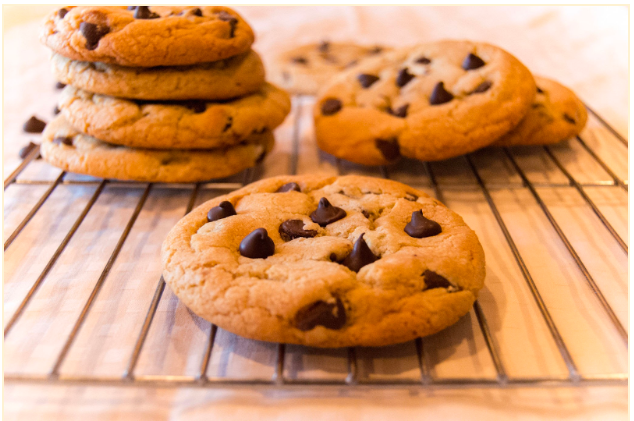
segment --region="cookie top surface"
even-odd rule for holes
[[[204,181],[233,175],[262,161],[267,153],[272,149],[274,142],[273,133],[267,132],[253,135],[237,146],[212,150],[175,150],[163,151],[127,148],[106,143],[77,131],[61,115],[48,124],[42,136],[41,153],[44,159],[53,165],[68,171],[102,178],[151,182],[184,183]]]
[[[125,98],[145,100],[222,100],[240,97],[258,91],[265,82],[265,70],[260,56],[251,50],[242,54],[218,61],[186,66],[139,68],[133,68],[104,63],[72,60],[59,54],[54,53],[51,59],[52,69],[57,80],[94,93]]]
[[[485,267],[483,250],[475,234],[458,215],[424,193],[397,182],[367,177],[284,176],[267,179],[204,203],[181,220],[170,232],[163,244],[162,255],[164,278],[181,300],[197,314],[224,329],[249,338],[324,347],[364,345],[377,346],[406,341],[441,330],[468,312],[484,282]]]
[[[42,42],[56,52],[74,60],[95,61],[133,67],[141,67],[187,65],[223,59],[248,51],[254,40],[254,34],[249,25],[232,9],[220,6],[80,6],[76,7],[68,6],[52,13],[46,18],[41,36]]]
[[[272,63],[272,69],[271,76],[273,81],[291,93],[298,94],[315,95],[326,82],[342,70],[353,65],[363,58],[374,55],[386,50],[383,46],[364,46],[352,43],[333,43],[324,41],[318,44],[302,45],[284,52],[277,57]]]
[[[252,134],[273,129],[282,123],[290,110],[290,98],[286,92],[268,83],[257,92],[248,96],[229,101],[214,102],[204,101],[165,102],[129,100],[91,93],[68,85],[61,93],[59,107],[66,118],[77,130],[107,142],[137,148],[166,149],[204,149],[235,145]]]
[[[337,76],[320,92],[314,111],[317,140],[320,147],[335,156],[366,165],[380,165],[394,162],[400,155],[427,161],[445,159],[467,153],[489,144],[516,126],[528,111],[535,95],[535,82],[527,68],[514,57],[502,49],[488,44],[463,41],[439,41],[385,53],[366,59]]]
[[[529,112],[517,127],[492,144],[492,146],[541,145],[557,143],[575,136],[579,134],[585,126],[587,119],[587,111],[582,101],[577,97],[573,91],[553,80],[536,76],[537,92],[533,103]]]

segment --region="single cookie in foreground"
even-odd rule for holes
[[[568,88],[552,80],[536,76],[537,93],[530,110],[518,126],[491,145],[492,146],[539,145],[554,144],[578,135],[584,129],[587,119],[587,111],[582,101]]]
[[[385,51],[385,47],[377,46],[368,47],[350,43],[337,43],[323,42],[319,44],[303,45],[287,51],[282,54],[273,61],[271,76],[275,83],[294,94],[314,95],[334,76],[344,69],[354,65],[359,61],[366,57],[378,54]]]
[[[366,60],[335,77],[319,95],[314,110],[316,136],[319,147],[334,156],[365,165],[383,165],[394,162],[401,156],[427,161],[442,160],[470,152],[490,144],[516,126],[527,113],[535,95],[535,82],[529,70],[513,56],[499,48],[488,44],[463,41],[440,41],[384,53]]]
[[[227,7],[215,6],[67,6],[52,13],[45,19],[41,41],[54,51],[74,60],[100,62],[132,67],[179,66],[219,60],[247,52],[254,41],[253,31],[237,12]]]
[[[440,331],[454,323],[471,308],[485,279],[484,253],[476,235],[459,216],[428,195],[398,182],[368,177],[283,176],[263,180],[207,202],[192,211],[171,230],[162,247],[163,277],[178,297],[196,314],[226,330],[248,338],[321,347],[379,346],[403,342]]]
[[[91,92],[111,96],[144,100],[187,100],[191,99],[212,100],[221,100],[239,97],[258,91],[265,82],[265,70],[259,55],[252,50],[243,54],[219,61],[188,66],[141,68],[132,68],[97,62],[77,61],[69,59],[59,54],[53,54],[51,61],[54,74],[60,81]]]
[[[262,161],[267,153],[273,148],[274,138],[271,131],[253,135],[234,147],[209,150],[179,150],[161,151],[129,148],[121,146],[112,145],[78,132],[67,123],[63,117],[59,116],[48,124],[43,134],[41,153],[44,159],[53,165],[67,171],[103,178],[150,182],[183,183],[204,181],[233,175]]]
[[[137,148],[162,149],[204,149],[235,145],[253,134],[272,130],[282,123],[289,112],[291,107],[289,95],[279,88],[267,83],[257,92],[251,95],[230,101],[215,102],[203,101],[148,101],[130,100],[95,94],[68,85],[60,95],[59,107],[70,124],[80,131],[107,142]]]

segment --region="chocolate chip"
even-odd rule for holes
[[[58,81],[57,83],[56,81],[55,88],[58,89],[62,89],[67,85],[63,83]]]
[[[437,235],[437,234],[441,233],[442,229],[440,225],[436,222],[432,220],[428,219],[423,216],[422,210],[413,211],[410,222],[405,226],[404,231],[410,236],[414,238],[424,238]]]
[[[23,126],[23,130],[28,133],[41,133],[44,129],[46,126],[46,122],[40,120],[34,116],[33,115],[30,119],[25,122]]]
[[[369,87],[377,81],[379,80],[379,77],[374,75],[368,74],[361,74],[357,76],[357,78],[363,88],[367,88]]]
[[[431,59],[428,58],[423,56],[423,57],[418,58],[415,62],[421,64],[429,64],[431,63]]]
[[[398,87],[402,87],[404,86],[412,80],[415,76],[409,73],[407,68],[404,68],[399,71],[396,79],[396,83]]]
[[[370,213],[366,210],[365,209],[360,212],[368,219],[370,218]]]
[[[262,228],[258,228],[245,237],[240,244],[239,251],[242,256],[255,259],[256,258],[266,258],[274,254],[275,248],[273,240],[269,237],[266,229]]]
[[[410,193],[407,193],[407,196],[405,198],[406,200],[416,202],[418,198],[419,197],[415,195]]]
[[[53,114],[56,115],[60,113],[60,110],[58,106],[56,105],[53,110]]]
[[[492,85],[492,82],[488,81],[485,81],[481,83],[471,92],[471,94],[480,93],[486,92]]]
[[[321,110],[323,115],[327,116],[335,114],[341,110],[342,106],[342,104],[340,100],[331,98],[326,100],[322,103]]]
[[[207,221],[211,222],[235,215],[237,214],[232,204],[227,201],[223,201],[217,206],[210,209],[207,215]]]
[[[329,258],[332,262],[336,262],[337,260],[337,256],[334,252],[330,254]]]
[[[292,182],[283,185],[275,192],[281,193],[285,192],[294,191],[301,192],[301,188],[300,187],[297,183]]]
[[[326,41],[322,41],[318,47],[318,50],[323,53],[328,52],[328,51],[330,47],[330,43]]]
[[[449,102],[455,97],[444,88],[444,82],[439,82],[434,88],[430,98],[430,105],[438,105]]]
[[[63,144],[69,146],[73,146],[73,139],[72,137],[58,136],[59,137],[55,137],[52,142],[55,144],[59,145]]]
[[[230,25],[230,38],[233,38],[235,34],[235,28],[238,22],[237,18],[230,14],[225,11],[222,11],[216,14],[219,20],[228,22]]]
[[[347,266],[351,271],[357,272],[363,267],[374,262],[380,258],[374,255],[363,238],[364,234],[362,234],[357,240],[354,245],[352,252],[342,261],[342,265]]]
[[[322,227],[324,227],[331,223],[335,222],[343,218],[348,214],[342,209],[331,205],[329,201],[324,197],[322,197],[319,202],[318,207],[315,211],[311,213],[310,217],[312,221],[318,224]]]
[[[60,19],[63,19],[68,12],[69,11],[65,8],[60,8],[62,9],[59,9],[57,14]]]
[[[390,114],[396,117],[402,118],[406,118],[409,105],[410,104],[406,104],[394,110],[392,108],[388,108],[387,111]]]
[[[227,122],[223,128],[223,130],[221,131],[225,132],[231,128],[232,126],[233,120],[232,116],[229,116],[227,120]]]
[[[151,12],[149,7],[147,6],[137,6],[134,14],[134,18],[137,19],[156,19],[160,17],[159,15],[153,12]]]
[[[191,14],[195,16],[202,17],[203,15],[202,10],[199,8],[195,8],[191,10]]]
[[[536,88],[537,92],[538,93],[543,94],[544,92],[543,90],[538,87]]]
[[[304,57],[294,57],[290,60],[294,63],[306,65],[308,62],[306,58]]]
[[[385,158],[390,161],[398,159],[401,155],[400,154],[400,147],[396,138],[391,139],[375,139],[375,145],[380,151]]]
[[[28,144],[19,150],[18,156],[22,159],[26,158],[32,150],[38,147],[38,145],[32,142],[28,142],[30,143]]]
[[[426,269],[423,275],[425,281],[426,289],[445,288],[449,288],[453,286],[447,279],[440,275],[435,272]]]
[[[485,65],[486,64],[481,58],[471,53],[463,60],[462,67],[465,70],[473,70],[481,67]]]
[[[311,330],[317,326],[322,326],[328,329],[340,329],[346,324],[346,318],[345,307],[340,299],[336,297],[336,303],[329,303],[320,300],[310,304],[298,310],[295,316],[295,325],[299,330],[306,331]]]
[[[572,117],[565,113],[564,112],[563,117],[564,119],[571,124],[575,125],[576,123],[576,122]]]
[[[303,230],[304,222],[301,220],[287,220],[280,225],[279,229],[279,233],[281,237],[284,241],[290,241],[296,238],[311,238],[316,236],[318,232],[315,230]]]
[[[80,31],[86,39],[85,49],[92,50],[96,49],[99,43],[100,39],[104,36],[110,32],[110,28],[106,27],[101,27],[95,24],[87,22],[82,22],[80,25]]]

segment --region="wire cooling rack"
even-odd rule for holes
[[[225,180],[189,185],[126,183],[81,177],[63,172],[46,181],[28,175],[28,167],[48,165],[37,160],[40,149],[33,149],[5,180],[5,208],[27,202],[5,220],[5,382],[158,387],[354,388],[507,387],[543,387],[604,385],[627,386],[627,254],[627,221],[613,212],[614,206],[627,209],[627,141],[589,108],[590,122],[582,135],[564,145],[509,149],[489,149],[441,163],[402,162],[389,167],[367,168],[340,161],[317,150],[312,133],[311,97],[295,97],[291,117],[278,132],[278,150],[259,167]],[[267,344],[236,337],[182,309],[161,278],[158,245],[175,221],[204,199],[232,191],[256,179],[277,173],[325,172],[330,174],[359,173],[396,179],[428,191],[464,216],[480,237],[487,254],[487,286],[469,314],[456,325],[436,335],[393,347],[321,350],[281,344]],[[87,223],[108,246],[74,239]],[[153,294],[135,294],[135,289],[149,291],[147,283],[132,282],[149,270],[157,281]],[[167,208],[172,220],[162,223],[161,212]],[[54,218],[63,219],[63,228],[49,226]],[[36,246],[42,252],[34,259],[27,253]],[[62,187],[70,191],[52,200]],[[125,245],[135,235],[134,245]],[[533,247],[543,242],[545,250]]]

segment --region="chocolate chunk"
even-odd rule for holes
[[[391,139],[375,139],[375,145],[386,159],[392,161],[397,159],[401,156],[400,153],[400,147],[396,138]]]
[[[478,85],[471,93],[471,94],[487,92],[486,91],[492,86],[492,82],[488,81],[484,81]]]
[[[306,65],[308,62],[306,58],[304,57],[294,57],[290,60],[294,63]]]
[[[207,215],[207,221],[210,222],[222,219],[227,217],[232,216],[237,214],[232,204],[227,201],[223,201],[217,206],[210,209]]]
[[[418,58],[415,62],[421,64],[429,64],[431,63],[431,59],[428,58],[423,56],[423,57]]]
[[[362,234],[357,240],[354,245],[352,252],[342,261],[342,265],[347,267],[354,272],[358,272],[362,267],[372,263],[380,258],[374,255],[363,238],[364,234]]]
[[[203,15],[202,10],[199,8],[195,8],[191,10],[191,14],[195,16],[202,17]]]
[[[425,281],[426,289],[445,288],[454,288],[456,287],[447,280],[447,279],[440,275],[435,272],[426,269],[423,275]]]
[[[53,114],[56,115],[60,113],[60,110],[58,106],[56,105],[53,110]]]
[[[340,100],[331,98],[326,100],[322,103],[321,110],[323,115],[327,116],[335,114],[341,110],[342,106],[342,104]]]
[[[387,111],[390,114],[396,117],[402,118],[406,118],[409,105],[410,104],[406,104],[394,110],[392,108],[388,108]]]
[[[442,229],[440,225],[436,222],[426,218],[423,215],[422,210],[413,211],[410,222],[405,226],[404,231],[410,236],[414,238],[424,238],[437,235],[437,234],[441,233]]]
[[[69,146],[73,146],[73,139],[72,137],[58,136],[54,138],[52,142],[55,144],[59,145],[63,144]]]
[[[323,53],[324,53],[328,52],[330,47],[330,43],[326,41],[322,41],[318,47],[318,50]]]
[[[485,65],[486,64],[481,58],[471,53],[463,60],[462,67],[465,70],[473,70],[481,67]]]
[[[544,92],[543,90],[538,87],[536,88],[537,92],[538,93],[543,94]]]
[[[284,241],[290,241],[296,238],[311,238],[316,236],[318,232],[315,230],[303,230],[304,222],[301,220],[287,220],[280,225],[279,229],[279,233],[281,237]]]
[[[225,132],[231,128],[232,126],[233,121],[233,117],[231,116],[229,116],[227,120],[227,122],[223,128],[223,130],[221,131]]]
[[[322,326],[328,329],[340,329],[346,324],[346,317],[345,308],[342,301],[336,297],[336,303],[329,303],[320,300],[310,304],[298,310],[295,316],[295,325],[299,330],[306,331],[311,330],[317,326]]]
[[[59,82],[56,82],[55,88],[58,89],[62,89],[67,85],[63,83],[58,81]]]
[[[409,73],[407,68],[404,68],[399,71],[396,79],[396,83],[398,87],[402,87],[404,86],[412,80],[415,76]]]
[[[275,248],[273,240],[269,237],[266,229],[262,228],[258,228],[245,237],[240,244],[239,251],[242,256],[255,259],[256,258],[266,258],[274,254]]]
[[[32,142],[28,142],[30,143],[28,144],[22,148],[20,150],[18,154],[21,159],[23,159],[27,157],[32,150],[38,147],[38,145]]]
[[[137,19],[156,19],[160,17],[159,15],[153,12],[151,12],[149,7],[147,6],[137,6],[134,14],[134,18]]]
[[[60,19],[63,19],[68,12],[69,11],[65,8],[60,8],[62,9],[59,9],[57,14]]]
[[[374,75],[368,74],[361,74],[357,76],[357,78],[363,88],[368,88],[377,81],[379,80],[379,77]]]
[[[324,227],[331,223],[332,223],[344,218],[347,214],[343,209],[333,206],[330,203],[325,197],[322,197],[319,202],[318,207],[315,211],[311,213],[310,217],[312,221],[318,224],[322,227]]]
[[[220,11],[217,15],[220,20],[223,21],[229,22],[230,26],[230,38],[233,38],[235,34],[235,28],[238,22],[237,18],[230,14],[225,11]]]
[[[81,22],[80,27],[80,31],[86,39],[85,49],[92,50],[96,49],[99,43],[100,39],[110,32],[110,28],[106,27],[101,27],[95,24],[87,22]]]
[[[572,117],[565,113],[564,112],[563,117],[564,119],[571,124],[575,125],[576,123],[576,122]]]
[[[30,119],[25,122],[23,126],[23,130],[28,133],[41,133],[44,129],[46,126],[46,122],[40,120],[34,116],[33,115]]]
[[[294,191],[301,192],[301,188],[300,187],[297,183],[292,182],[283,185],[275,192],[281,193],[285,192]]]
[[[434,88],[430,98],[430,105],[438,105],[449,102],[455,97],[444,88],[444,82],[439,82]]]

